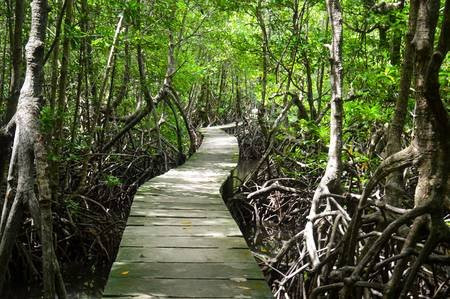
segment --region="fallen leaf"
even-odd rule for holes
[[[192,225],[192,222],[188,220],[185,220],[181,221],[182,226],[183,225],[190,226]]]
[[[238,282],[245,282],[248,280],[245,278],[230,278],[231,281]]]

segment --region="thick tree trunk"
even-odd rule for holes
[[[53,247],[51,200],[48,176],[46,172],[47,165],[46,152],[43,143],[43,138],[39,130],[39,121],[40,107],[43,101],[42,94],[44,76],[43,72],[44,52],[44,47],[48,10],[47,0],[33,0],[31,4],[31,26],[29,39],[26,48],[26,72],[24,84],[21,90],[15,117],[16,131],[8,181],[8,190],[12,190],[13,178],[13,170],[17,168],[17,185],[15,198],[4,229],[1,236],[0,249],[0,265],[4,268],[0,270],[0,286],[4,281],[4,277],[12,249],[16,239],[18,230],[22,221],[24,203],[30,203],[36,200],[35,187],[35,172],[39,188],[40,218],[35,220],[41,227],[41,238],[42,246],[44,298],[55,298],[55,274],[59,276],[59,271]],[[59,297],[65,298],[64,292]],[[8,193],[6,200],[10,200]],[[36,165],[35,171],[33,165]]]
[[[439,83],[438,77],[440,68],[449,48],[450,18],[450,1],[446,0],[440,38],[436,51],[432,53],[436,28],[439,12],[440,0],[423,1],[413,0],[410,5],[417,10],[415,14],[417,25],[412,44],[416,52],[415,66],[416,70],[415,84],[416,116],[414,126],[414,138],[411,145],[418,150],[418,157],[416,165],[418,172],[418,181],[414,198],[415,207],[429,205],[430,218],[418,217],[414,222],[413,227],[417,227],[424,223],[429,225],[429,235],[435,237],[428,240],[429,247],[422,250],[419,256],[413,263],[406,277],[402,275],[408,265],[409,258],[402,259],[396,264],[392,278],[389,282],[385,298],[406,297],[424,260],[421,256],[427,257],[434,248],[448,232],[443,222],[442,207],[444,203],[444,199],[449,190],[450,142],[448,135],[449,126],[448,115],[440,98]],[[402,247],[402,254],[413,248],[418,239],[416,230],[411,229],[406,240],[413,240]]]
[[[377,183],[388,174],[396,170],[415,165],[418,172],[418,181],[415,192],[415,207],[390,224],[359,260],[351,275],[345,278],[343,294],[344,298],[351,298],[355,289],[355,283],[362,277],[367,277],[373,267],[368,263],[373,263],[394,232],[407,221],[414,220],[413,224],[404,243],[401,254],[405,256],[397,261],[391,278],[386,287],[385,298],[406,298],[412,292],[420,270],[423,264],[439,243],[448,241],[449,229],[443,220],[445,211],[445,203],[449,188],[450,147],[448,114],[440,97],[439,84],[439,71],[449,49],[450,13],[450,1],[446,0],[440,39],[436,51],[432,53],[436,28],[439,12],[440,0],[414,0],[411,4],[411,8],[417,7],[417,15],[413,9],[416,19],[416,27],[415,34],[412,40],[415,51],[415,97],[416,103],[414,127],[414,137],[409,147],[386,158],[366,185],[351,224],[342,250],[345,262],[340,265],[352,266],[355,256],[358,233],[361,223],[361,214],[369,196]],[[428,237],[417,258],[413,259],[405,252],[418,248],[415,244],[425,236],[421,228],[426,228]]]

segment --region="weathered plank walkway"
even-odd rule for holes
[[[113,266],[104,293],[104,298],[271,298],[273,297],[238,227],[231,216],[220,195],[220,189],[237,162],[238,148],[236,138],[227,134],[219,126],[203,129],[204,138],[203,143],[197,152],[183,165],[145,183],[138,191],[135,197],[116,261]]]

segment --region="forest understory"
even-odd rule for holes
[[[153,145],[143,142],[136,143],[133,139],[130,147],[122,149],[120,154],[112,154],[101,158],[101,169],[87,173],[87,182],[85,189],[79,189],[79,181],[85,166],[78,161],[74,161],[66,168],[60,170],[66,175],[60,179],[60,185],[65,186],[63,195],[58,196],[63,199],[53,204],[53,213],[58,216],[53,223],[56,237],[55,250],[59,259],[63,277],[67,288],[68,298],[101,298],[103,289],[106,283],[111,266],[114,261],[128,216],[135,192],[141,184],[150,179],[163,173],[180,164],[178,153],[170,148],[165,148],[165,155],[152,155],[148,153],[155,149]],[[5,298],[41,298],[41,292],[40,253],[41,248],[38,238],[38,233],[31,220],[31,215],[24,215],[29,219],[25,224],[12,255],[11,269],[23,269],[19,271],[13,271],[6,273],[10,282],[4,294]],[[86,166],[92,169],[99,166],[95,160]],[[28,281],[26,289],[23,281]]]
[[[323,213],[315,219],[325,218],[326,222],[321,224],[317,222],[317,229],[323,245],[320,256],[325,260],[315,269],[306,260],[306,250],[303,240],[306,225],[311,208],[311,201],[323,171],[316,163],[301,163],[288,157],[298,147],[304,154],[303,161],[316,161],[323,145],[317,144],[309,145],[304,136],[293,136],[290,140],[280,139],[273,148],[274,154],[262,164],[259,170],[255,169],[264,153],[264,139],[256,123],[249,122],[237,131],[241,151],[240,164],[250,161],[252,166],[237,178],[235,193],[227,199],[227,203],[245,236],[276,298],[310,298],[316,280],[321,279],[325,283],[324,277],[317,277],[321,269],[328,266],[333,262],[329,256],[335,259],[344,254],[341,250],[347,223],[342,223],[342,227],[338,227],[339,218],[346,216],[351,221],[346,211],[354,211],[364,188],[363,179],[372,174],[374,167],[369,167],[366,161],[359,161],[348,151],[349,160],[344,166],[342,181],[344,193],[340,195],[334,195],[332,204],[345,215],[331,211],[329,202],[323,203]],[[375,189],[366,208],[367,220],[360,226],[363,233],[359,250],[363,252],[369,238],[375,238],[383,234],[385,229],[393,220],[389,214],[403,215],[414,207],[411,203],[417,183],[417,169],[411,169],[404,173],[404,209],[398,209],[382,204],[381,200],[384,196],[384,183]],[[450,293],[449,284],[450,261],[448,257],[448,247],[442,246],[435,249],[429,265],[422,268],[417,283],[410,287],[414,298],[448,298]],[[377,280],[381,282],[388,277],[385,272],[393,268],[391,262],[402,257],[401,246],[409,232],[405,226],[383,246],[381,254],[371,262],[373,268],[366,285],[377,289]],[[359,143],[358,151],[380,156],[385,146],[383,138],[375,137],[364,143]],[[419,250],[423,248],[427,232],[423,231],[423,235],[417,245]],[[361,294],[365,298],[381,297],[381,292]],[[254,177],[244,185],[240,185],[249,174]],[[329,279],[333,280],[337,274],[329,270]],[[410,255],[419,255],[414,250]],[[448,212],[444,219],[450,219]],[[380,134],[374,129],[374,135]],[[383,221],[382,226],[376,221]],[[345,271],[354,270],[350,268]]]

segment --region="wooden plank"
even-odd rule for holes
[[[216,201],[216,202],[205,203],[173,202],[133,202],[133,209],[165,209],[176,210],[196,210],[219,211],[227,211],[228,213],[228,209],[224,203]]]
[[[174,191],[174,189],[170,188],[164,188],[148,187],[144,189],[143,190],[141,186],[140,188],[137,192],[135,198],[139,199],[139,197],[150,196],[171,196],[176,198],[180,198],[180,195],[178,191]],[[198,190],[194,189],[193,190],[185,191],[182,195],[181,197],[187,196],[198,197],[204,197],[208,198],[212,196],[216,196],[220,197],[220,193],[219,190],[215,190],[212,192],[202,192]]]
[[[133,236],[129,235],[124,235],[121,242],[121,247],[151,247],[168,248],[172,247],[189,248],[223,248],[221,249],[237,248],[248,249],[247,245],[243,237],[228,237],[224,238],[208,237],[171,237],[163,236],[148,238],[145,239],[138,235]]]
[[[225,237],[242,236],[240,230],[235,226],[226,225],[208,226],[201,226],[183,225],[181,226],[127,226],[123,234],[133,236],[131,235],[141,236],[148,239],[154,236],[195,236],[202,237],[200,236],[219,237]]]
[[[132,208],[130,212],[130,216],[135,216],[158,217],[168,217],[191,218],[230,218],[231,216],[228,211],[216,211],[194,210],[180,210],[160,209],[150,210],[148,209]]]
[[[223,279],[242,278],[247,279],[262,280],[260,269],[255,263],[137,263],[117,262],[112,267],[110,277],[119,278],[125,277],[132,278],[157,278],[162,279],[166,278],[189,279]]]
[[[178,226],[182,225],[189,226],[207,226],[224,225],[228,225],[235,226],[235,221],[231,218],[184,218],[162,217],[143,217],[129,216],[127,223],[128,226],[136,226],[159,225]]]
[[[234,263],[255,261],[251,253],[248,249],[234,249],[212,248],[169,248],[127,247],[121,247],[117,256],[117,260],[121,262],[168,262],[166,261],[181,263],[209,263],[207,262],[223,263],[227,262]]]
[[[207,196],[197,196],[189,194],[185,194],[182,196],[176,197],[172,195],[152,195],[138,196],[140,197],[135,196],[133,203],[134,204],[142,202],[143,203],[181,203],[186,204],[184,203],[201,204],[216,204],[220,203],[220,204],[224,203],[220,195],[214,196],[213,195]]]
[[[104,295],[109,296],[126,295],[166,297],[187,298],[197,298],[201,297],[220,298],[234,297],[245,298],[272,298],[272,295],[267,292],[268,287],[265,281],[257,280],[238,281],[228,280],[208,280],[186,279],[151,279],[129,278],[110,278],[111,282],[105,290]],[[189,293],[185,292],[189,289]]]
[[[214,299],[221,298],[225,299],[232,298],[246,298],[244,297],[238,297],[240,296],[234,297],[214,297],[216,298],[208,297],[175,297],[157,296],[153,296],[141,294],[139,295],[131,296],[133,295],[127,296],[119,296],[113,295],[115,296],[105,296],[104,298],[124,299],[149,299],[168,298],[187,299],[193,299],[191,298],[200,299]],[[250,298],[252,297],[247,297]]]

